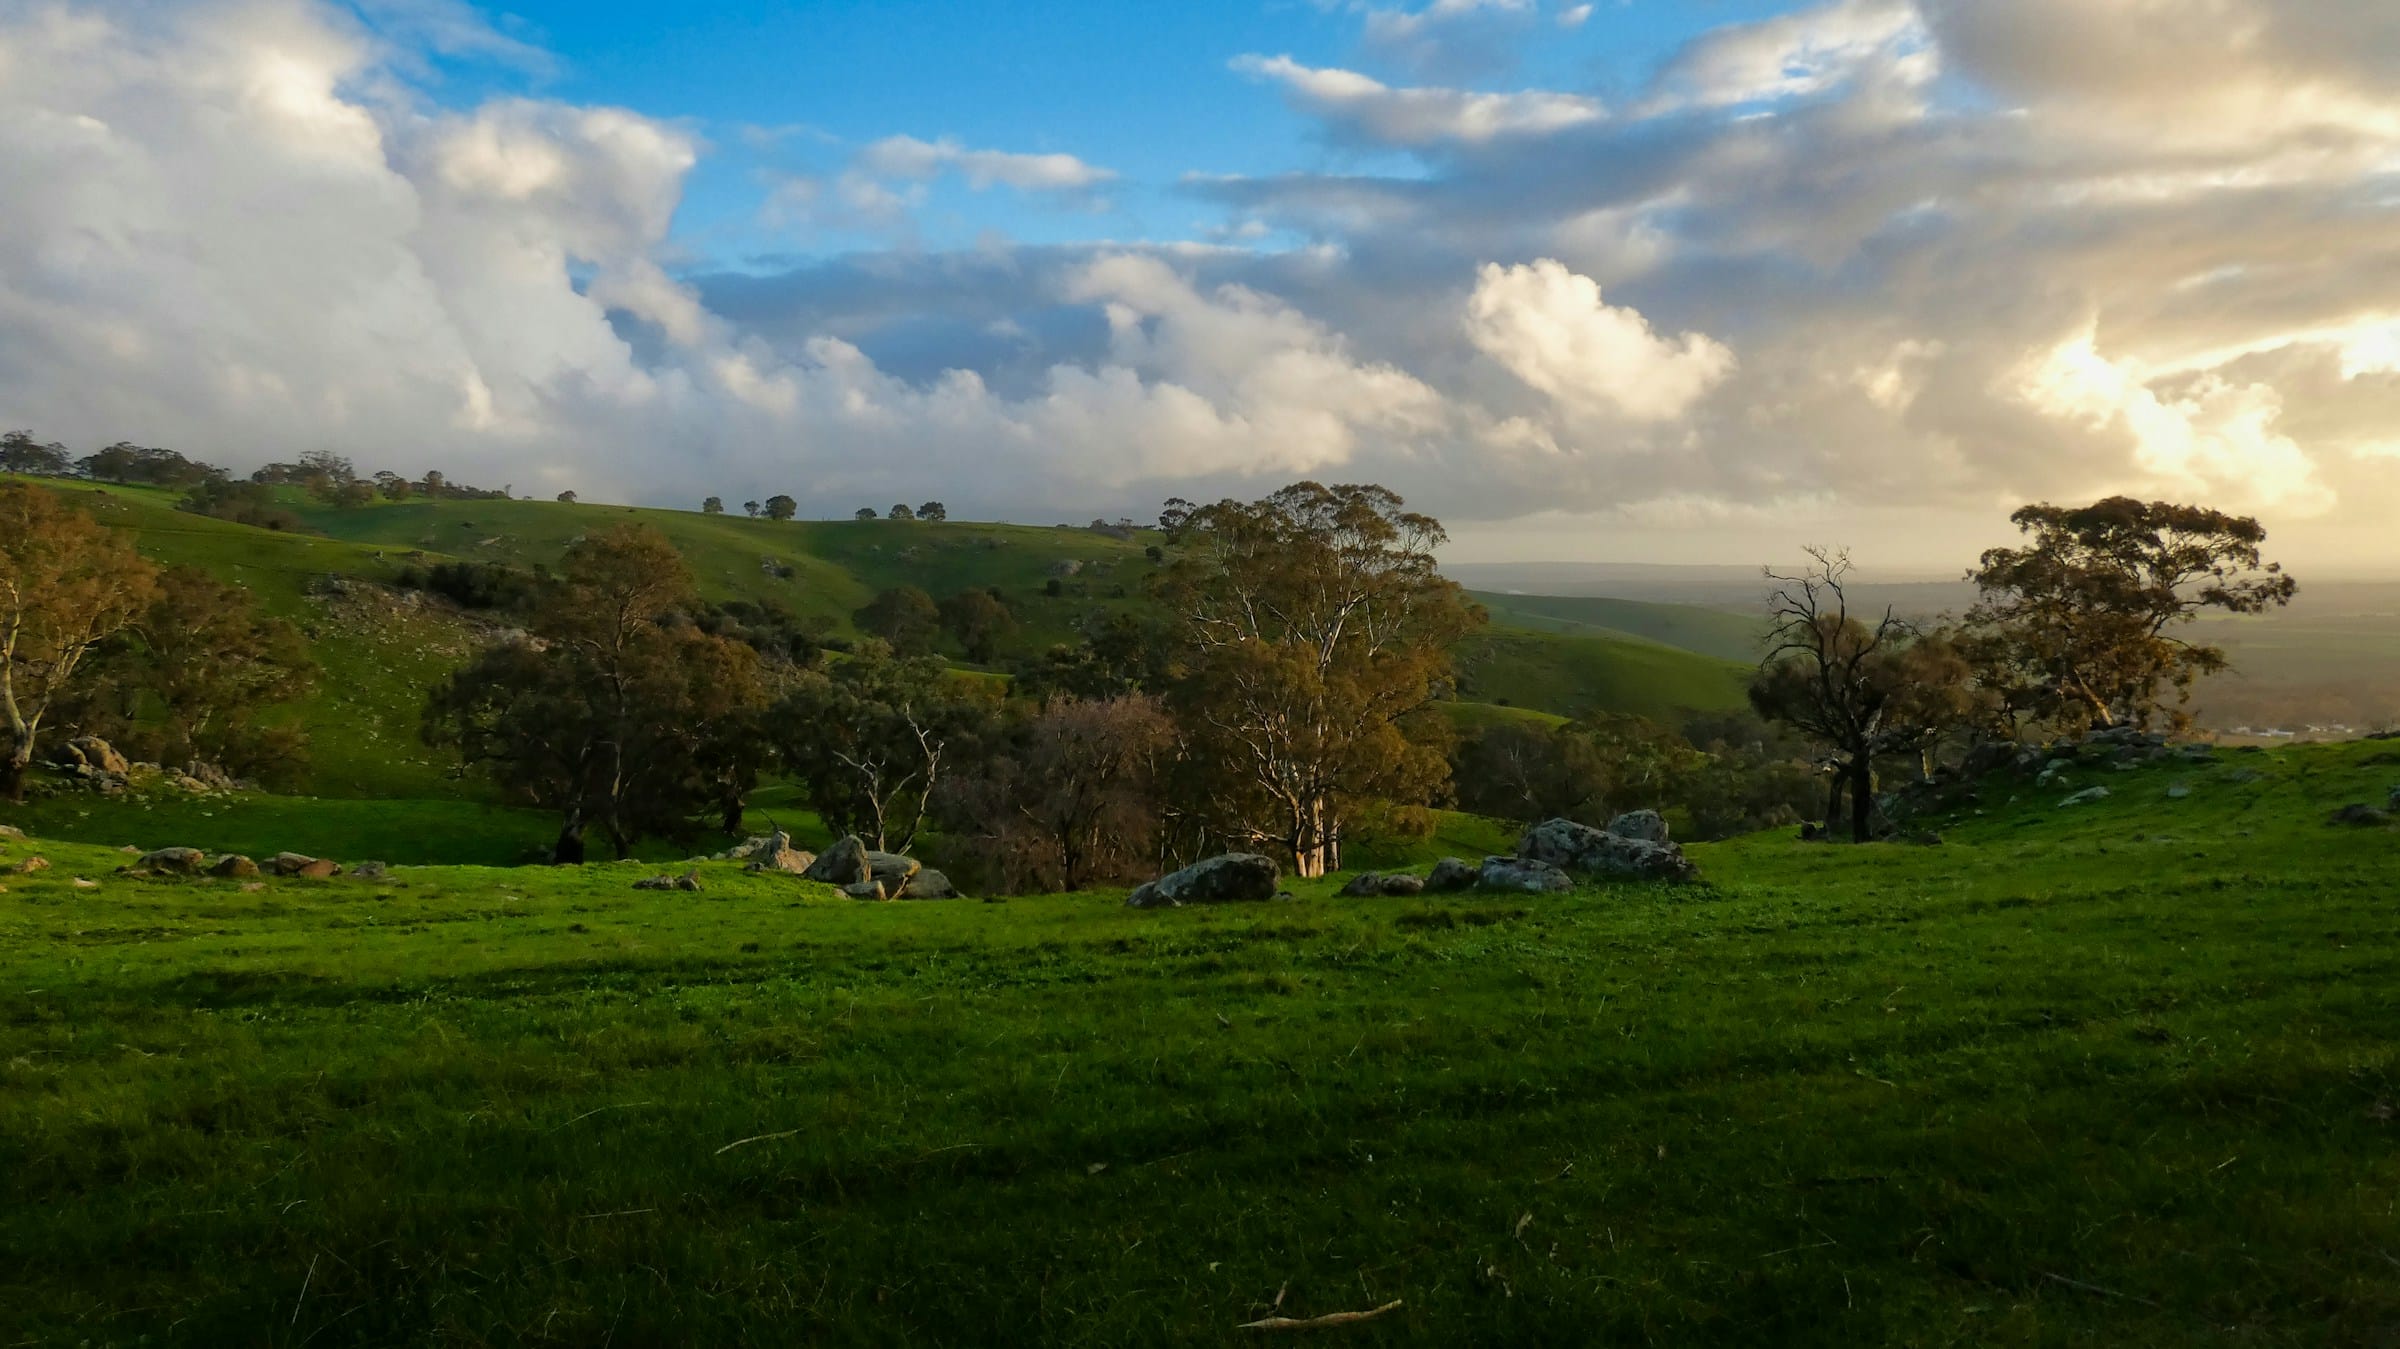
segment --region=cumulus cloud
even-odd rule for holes
[[[478,481],[650,498],[788,490],[830,510],[925,491],[965,512],[1115,514],[1167,495],[1252,490],[1300,473],[1389,482],[1460,527],[1526,517],[1708,532],[1749,541],[1760,518],[1807,519],[1893,559],[1952,561],[1967,522],[2027,500],[2123,491],[2199,498],[2388,549],[2400,370],[2400,11],[2371,0],[1834,0],[1701,36],[1615,108],[1572,90],[1489,90],[1430,76],[1413,85],[1267,56],[1237,62],[1348,150],[1342,170],[1186,179],[1202,242],[893,249],[695,269],[674,229],[689,177],[712,149],[694,129],[641,111],[518,96],[447,108],[426,96],[419,51],[489,42],[423,23],[363,22],[313,0],[89,1],[0,9],[0,176],[21,187],[0,217],[0,419],[79,443],[134,437],[242,465],[317,448]],[[1086,160],[895,136],[850,149],[799,136],[759,136],[759,156],[792,155],[759,189],[789,221],[899,225],[945,186],[1076,200],[1115,181]],[[1369,8],[1432,22],[1438,3],[1354,8],[1364,44]]]
[[[1485,265],[1466,306],[1465,330],[1476,348],[1573,415],[1660,423],[1683,417],[1699,399],[1733,371],[1734,355],[1726,346],[1698,332],[1670,340],[1657,335],[1639,311],[1605,304],[1600,286],[1550,258],[1519,266]]]
[[[1266,57],[1247,55],[1232,63],[1235,70],[1280,84],[1295,105],[1325,119],[1334,129],[1379,144],[1419,147],[1448,142],[1483,142],[1510,136],[1537,136],[1602,119],[1606,110],[1597,100],[1579,95],[1547,91],[1492,93],[1433,87],[1395,88],[1352,70],[1307,67],[1286,56]]]
[[[1362,42],[1371,57],[1398,66],[1421,78],[1462,79],[1502,71],[1514,64],[1518,45],[1539,20],[1535,0],[1433,0],[1417,9],[1370,6],[1364,8]]]

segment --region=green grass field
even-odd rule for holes
[[[1636,637],[1731,662],[1754,667],[1762,653],[1765,624],[1764,614],[1747,614],[1692,605],[1655,603],[1600,597],[1519,595],[1494,592],[1470,592],[1475,601],[1484,605],[1495,623],[1521,629],[1571,634]]]
[[[118,878],[110,849],[10,843],[0,863],[42,853],[54,868],[0,884],[0,1344],[1224,1343],[1249,1319],[1404,1305],[1329,1339],[1422,1344],[2369,1344],[2400,1335],[2400,1007],[2392,903],[2400,888],[2400,832],[2331,828],[2325,812],[2400,785],[2400,746],[2370,742],[1991,789],[1939,848],[1826,848],[1766,836],[1693,850],[1713,885],[1672,891],[1595,887],[1561,899],[1337,900],[1317,881],[1289,902],[1212,911],[1126,912],[1115,892],[981,903],[860,905],[712,865],[700,896],[631,892],[644,868],[403,870],[386,882],[176,883]],[[2095,807],[2057,804],[2096,780],[2115,794]]]

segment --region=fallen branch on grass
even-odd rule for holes
[[[1276,1316],[1241,1324],[1237,1328],[1249,1330],[1272,1331],[1305,1330],[1335,1327],[1359,1323],[1380,1317],[1403,1306],[1402,1300],[1396,1299],[1372,1310],[1333,1313],[1307,1318],[1292,1318]]]

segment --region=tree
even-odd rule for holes
[[[890,508],[888,518],[895,521],[912,521],[915,517],[914,511],[904,503],[897,503]]]
[[[769,498],[764,504],[764,512],[767,518],[776,521],[789,521],[796,515],[797,503],[793,497],[785,494],[777,494]]]
[[[2173,724],[2189,722],[2182,708],[2199,678],[2229,668],[2224,650],[2174,635],[2204,610],[2253,615],[2290,603],[2297,585],[2277,564],[2261,562],[2265,531],[2257,520],[2199,507],[2113,497],[2084,508],[2026,505],[2011,520],[2032,540],[2025,548],[1989,550],[1969,577],[1982,594],[1968,619],[1967,651],[2010,714],[2076,731],[2091,725],[2147,725],[2167,709],[2167,690],[2174,693]]]
[[[929,654],[941,629],[941,613],[929,595],[916,586],[898,586],[881,591],[866,605],[853,613],[853,621],[861,631],[888,643],[896,654],[907,657]]]
[[[555,500],[562,504],[576,504],[579,498],[577,493],[572,490],[566,490],[557,494]]]
[[[307,733],[298,726],[268,723],[267,711],[305,695],[314,686],[317,667],[301,634],[291,623],[262,614],[246,591],[188,567],[172,567],[160,576],[156,597],[141,618],[95,652],[85,678],[62,705],[56,720],[79,734],[97,735],[140,759],[195,768],[206,764],[236,775],[291,781],[306,764]]]
[[[490,773],[509,793],[563,815],[553,861],[581,862],[587,829],[599,827],[620,858],[643,836],[689,837],[700,818],[724,814],[729,784],[753,780],[762,747],[752,715],[767,697],[755,651],[740,643],[707,634],[680,618],[696,604],[689,570],[665,537],[647,526],[627,525],[593,533],[569,547],[558,577],[546,586],[529,620],[532,638],[494,644],[437,688],[427,704],[423,731],[430,744],[456,746],[465,761]]]
[[[87,657],[145,613],[157,594],[156,568],[139,556],[127,541],[46,490],[21,483],[0,483],[0,731],[6,732],[5,757],[0,759],[0,796],[22,802],[25,776],[52,708],[67,695]]]
[[[879,518],[878,513],[871,507],[861,507],[855,513],[855,519],[862,522],[874,521]]]
[[[1917,628],[1887,608],[1871,625],[1851,613],[1848,592],[1852,563],[1845,552],[1810,548],[1811,566],[1795,574],[1765,573],[1771,582],[1769,650],[1747,692],[1760,716],[1795,727],[1828,750],[1830,774],[1826,812],[1827,836],[1837,836],[1847,791],[1851,837],[1859,843],[1872,838],[1876,759],[1887,754],[1922,749],[1930,738],[1975,716],[1964,664],[1946,639],[1923,639]]]
[[[757,518],[761,512],[761,503],[755,500],[750,500],[743,503],[746,514],[752,518]]]
[[[706,515],[720,515],[725,513],[725,505],[721,497],[711,495],[702,502],[702,512]]]
[[[422,489],[427,496],[438,499],[444,495],[449,485],[443,473],[437,470],[427,470],[422,479]]]
[[[12,431],[0,436],[0,471],[16,474],[46,476],[66,476],[72,470],[72,459],[65,447],[56,443],[44,444],[36,443],[29,431]]]
[[[191,460],[175,451],[119,442],[76,461],[76,468],[86,477],[102,481],[177,487],[188,487],[210,478],[224,476],[223,471],[211,465]]]
[[[1446,538],[1437,520],[1405,510],[1401,498],[1382,487],[1303,482],[1256,502],[1225,501],[1193,510],[1185,526],[1190,545],[1176,561],[1164,592],[1179,622],[1184,670],[1169,700],[1192,747],[1191,762],[1215,826],[1228,838],[1283,850],[1303,877],[1338,870],[1345,825],[1360,802],[1424,802],[1442,791],[1449,774],[1431,704],[1450,679],[1449,647],[1482,619],[1436,569],[1433,550]]]
[[[940,800],[946,839],[974,855],[992,880],[1003,888],[1074,891],[1101,880],[1126,878],[1156,866],[1163,811],[1161,790],[1176,743],[1174,725],[1153,697],[1132,695],[1104,700],[1053,699],[1009,734],[1004,749],[971,773],[952,779]]]
[[[870,654],[857,656],[826,672],[801,672],[768,717],[767,724],[781,729],[778,747],[784,771],[800,784],[806,801],[837,834],[856,834],[875,849],[904,852],[912,847],[948,764],[992,728],[996,714],[992,697],[947,676],[941,662],[931,659],[896,660]]]
[[[1007,605],[988,588],[963,591],[944,599],[939,605],[939,620],[942,628],[958,640],[970,661],[988,665],[995,657],[999,643],[1016,630],[1016,622]]]
[[[947,517],[946,507],[941,501],[929,501],[917,507],[916,514],[918,519],[926,521],[937,522],[945,521]]]
[[[379,470],[373,478],[376,489],[387,501],[405,501],[413,494],[414,488],[408,480],[389,470]]]
[[[1669,728],[1631,715],[1602,714],[1564,727],[1513,721],[1497,722],[1464,739],[1456,750],[1452,775],[1459,807],[1476,813],[1523,822],[1563,817],[1599,826],[1628,809],[1660,809],[1683,802],[1687,783],[1700,772],[1705,757]]]

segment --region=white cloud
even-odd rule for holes
[[[1652,110],[1679,105],[1719,107],[1818,94],[1847,82],[1873,62],[1900,59],[1907,74],[1920,81],[1932,74],[1932,63],[1924,54],[1926,34],[1913,0],[1835,0],[1812,8],[1714,31],[1688,45],[1661,73]]]
[[[1605,304],[1600,286],[1554,260],[1543,259],[1524,266],[1484,265],[1465,311],[1465,331],[1476,348],[1573,415],[1660,423],[1683,417],[1703,395],[1724,381],[1736,365],[1732,350],[1704,334],[1689,333],[1676,340],[1659,337],[1639,311]]]
[[[1515,136],[1538,136],[1601,120],[1607,114],[1600,101],[1580,95],[1548,91],[1489,93],[1443,88],[1394,88],[1354,71],[1303,66],[1288,56],[1265,57],[1250,55],[1233,61],[1234,70],[1280,83],[1294,103],[1337,126],[1387,144],[1422,147],[1448,141],[1475,143]]]
[[[1116,173],[1063,153],[1029,154],[967,148],[951,137],[931,142],[903,135],[881,139],[863,148],[854,166],[860,171],[878,177],[923,180],[954,170],[979,190],[997,184],[1028,191],[1070,191],[1089,188],[1116,178]]]

